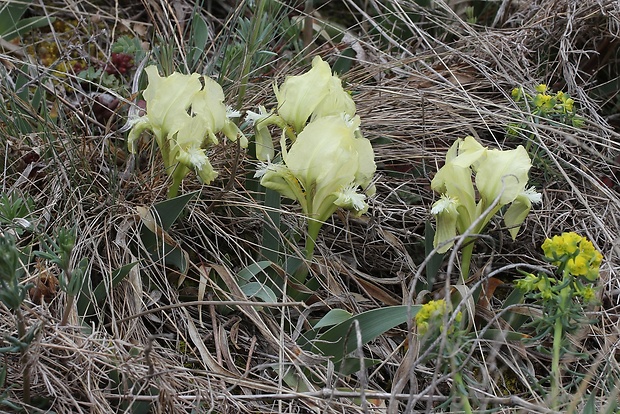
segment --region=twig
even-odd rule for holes
[[[122,323],[134,319],[150,314],[170,309],[194,306],[209,306],[213,305],[220,306],[248,306],[271,307],[293,307],[300,306],[304,308],[308,306],[303,302],[265,302],[243,301],[192,301],[188,302],[176,303],[164,306],[146,310],[137,314],[131,316],[116,320],[103,326],[108,328],[114,324]]]

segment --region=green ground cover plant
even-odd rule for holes
[[[552,412],[611,413],[618,412],[619,228],[617,87],[620,66],[615,52],[620,15],[615,1],[535,1],[531,2],[302,0],[99,2],[9,2],[0,6],[0,396],[0,411],[55,413],[251,413]]]

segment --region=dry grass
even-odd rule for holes
[[[0,124],[3,170],[2,191],[33,196],[40,229],[77,225],[79,229],[74,261],[88,256],[90,280],[110,284],[112,270],[137,262],[121,285],[110,289],[87,330],[80,326],[75,313],[69,327],[58,326],[66,296],[57,293],[46,303],[25,302],[30,323],[42,325],[28,353],[33,395],[47,399],[47,408],[59,413],[96,413],[129,412],[140,403],[152,403],[152,412],[282,413],[286,412],[363,413],[396,412],[430,411],[444,400],[451,381],[415,359],[414,345],[405,347],[406,329],[393,330],[364,347],[365,355],[383,362],[354,376],[342,376],[321,358],[294,345],[309,321],[336,307],[353,313],[416,300],[410,286],[422,271],[424,229],[434,197],[429,182],[454,139],[472,134],[489,146],[514,147],[519,143],[505,137],[507,123],[526,123],[531,147],[545,163],[536,164],[530,178],[543,194],[543,205],[532,212],[515,243],[496,221],[489,229],[496,245],[481,243],[475,257],[474,271],[487,265],[485,276],[497,270],[507,283],[519,274],[510,265],[545,266],[537,249],[546,237],[571,230],[588,237],[606,258],[601,269],[601,305],[590,314],[600,322],[586,326],[573,338],[576,350],[592,355],[588,361],[565,362],[567,367],[592,376],[583,389],[573,388],[571,401],[582,410],[586,394],[595,393],[599,409],[617,398],[614,384],[620,373],[616,358],[620,288],[620,197],[613,159],[620,152],[617,113],[608,113],[616,94],[595,101],[593,92],[606,75],[608,83],[617,82],[620,8],[613,0],[501,2],[508,7],[497,12],[495,27],[474,28],[442,1],[435,3],[435,10],[418,8],[423,21],[415,23],[399,8],[412,2],[370,2],[364,10],[351,0],[343,0],[342,6],[356,12],[360,22],[348,21],[354,36],[348,45],[319,39],[317,52],[331,61],[350,45],[356,53],[352,69],[344,77],[356,102],[365,135],[373,141],[378,166],[377,191],[368,214],[358,220],[339,212],[323,229],[312,268],[325,281],[312,305],[290,302],[251,306],[232,274],[255,261],[265,217],[254,193],[245,189],[246,175],[256,164],[243,153],[233,169],[234,146],[219,147],[211,157],[221,177],[210,187],[186,178],[181,193],[200,190],[200,195],[189,203],[187,214],[168,234],[189,253],[191,282],[177,289],[175,273],[139,246],[141,222],[135,208],[164,200],[168,183],[154,152],[145,152],[130,175],[120,119],[104,125],[87,108],[93,95],[78,87],[75,76],[61,78],[56,72],[44,86],[59,107],[59,125],[32,114],[33,133],[23,137],[9,124]],[[469,348],[479,368],[480,388],[469,392],[481,401],[481,409],[503,412],[551,412],[542,392],[533,385],[528,369],[544,377],[549,358],[531,348],[481,339]],[[111,37],[125,30],[147,41],[146,30],[168,37],[181,60],[187,22],[174,22],[191,3],[174,6],[163,1],[143,3],[143,7],[95,7],[86,2],[49,4],[36,12],[52,14],[58,19],[75,18],[84,33],[93,28],[92,36],[72,45],[83,52],[91,42],[108,54]],[[540,82],[573,95],[586,124],[580,128],[533,121],[509,97],[513,86],[532,88]],[[270,103],[272,74],[280,80],[306,66],[290,67],[284,54],[272,61],[269,76],[252,76],[243,110]],[[230,2],[217,2],[211,16],[213,48],[207,52],[211,60],[233,22],[218,18]],[[22,374],[18,355],[8,354],[7,399],[20,402]],[[405,38],[377,35],[376,25],[383,14],[415,35]],[[15,75],[28,60],[24,53],[7,51],[0,56],[8,77]],[[285,206],[281,220],[301,230],[303,221],[294,207]],[[309,391],[297,392],[283,381],[282,372],[296,373]],[[0,306],[2,334],[12,334],[13,316]],[[29,267],[30,282],[55,268]],[[5,103],[15,102],[5,82],[0,86]],[[47,69],[30,62],[30,77]],[[232,191],[222,191],[236,168]],[[128,94],[106,91],[128,104]],[[35,151],[41,158],[29,164],[25,157]],[[616,181],[613,189],[601,183],[604,176]],[[492,320],[498,308],[490,307],[484,320]],[[70,50],[65,38],[56,38],[63,50]],[[206,296],[200,297],[199,282],[206,283]],[[329,20],[328,10],[319,9],[317,15]],[[354,400],[362,387],[364,404]]]

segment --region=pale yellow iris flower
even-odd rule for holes
[[[434,242],[435,247],[441,246],[438,252],[446,252],[454,243],[452,239],[458,234],[463,234],[479,219],[477,223],[471,230],[472,234],[480,233],[492,218],[502,207],[510,205],[504,214],[504,221],[514,239],[533,204],[541,202],[541,195],[532,188],[527,189],[528,173],[531,167],[531,161],[525,149],[521,146],[511,150],[486,149],[473,138],[469,136],[464,139],[458,139],[451,147],[446,156],[446,163],[437,173],[431,183],[431,188],[442,196],[433,206],[431,212],[436,217],[437,225]],[[498,199],[497,203],[488,213],[481,217],[486,210]],[[474,174],[475,180],[471,181]]]
[[[356,108],[355,104],[349,93],[344,90],[340,78],[333,74],[328,63],[322,60],[320,56],[316,56],[312,62],[312,68],[304,74],[295,76],[288,76],[280,87],[275,83],[273,87],[278,103],[276,110],[268,111],[261,105],[258,112],[248,111],[246,119],[253,123],[255,131],[256,157],[262,161],[271,161],[274,157],[274,149],[271,135],[268,129],[268,125],[277,125],[282,131],[282,136],[294,141],[308,123],[322,117],[345,114],[352,118],[355,114]]]
[[[351,117],[355,115],[356,107],[351,97],[342,87],[341,80],[333,74],[328,63],[322,60],[320,56],[316,56],[312,62],[312,69],[301,75],[287,77],[281,86],[274,85],[274,90],[278,103],[277,112],[287,123],[293,127],[296,133],[301,132],[308,120],[336,114],[345,113]]]
[[[216,134],[221,132],[232,141],[241,140],[241,146],[247,146],[247,140],[230,119],[231,114],[224,104],[224,94],[220,85],[212,79],[196,74],[186,75],[176,72],[166,77],[160,76],[156,66],[150,66],[145,69],[148,77],[148,85],[143,94],[146,104],[146,115],[131,121],[133,125],[128,137],[128,146],[131,152],[135,151],[135,143],[145,130],[151,130],[160,149],[166,167],[174,180],[173,187],[177,187],[189,170],[195,170],[202,181],[208,184],[217,176],[205,152],[208,147],[219,143]]]
[[[283,141],[283,163],[268,163],[257,174],[261,179],[261,185],[279,192],[284,196],[298,201],[307,216],[320,222],[325,221],[340,207],[350,210],[359,215],[367,211],[366,195],[372,195],[374,188],[370,183],[376,169],[373,150],[369,140],[362,137],[359,131],[360,117],[350,118],[345,114],[322,117],[308,123],[288,150]]]

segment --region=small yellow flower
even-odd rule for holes
[[[418,333],[423,336],[427,333],[430,327],[433,322],[441,324],[443,316],[446,310],[446,305],[445,300],[432,300],[422,306],[422,307],[415,316],[416,324],[418,328]]]
[[[525,291],[528,292],[535,290],[539,281],[539,277],[531,273],[528,273],[524,278],[517,281],[516,283],[516,287]]]
[[[576,243],[574,237],[565,232],[564,234],[555,236],[551,239],[546,239],[542,246],[542,248],[547,258],[557,260],[561,257],[565,255],[571,255],[576,249]]]
[[[596,290],[589,286],[583,289],[580,293],[586,303],[593,302],[596,298]]]
[[[552,98],[550,95],[542,94],[538,94],[533,98],[533,103],[536,107],[546,109],[551,109],[553,105],[552,104]]]
[[[558,103],[558,105],[559,109],[563,111],[565,113],[569,113],[573,111],[574,101],[574,100],[569,97],[569,95],[560,91],[556,94],[555,98]]]
[[[516,284],[517,287],[527,292],[531,292],[536,291],[540,293],[543,299],[549,299],[553,296],[553,292],[551,286],[552,280],[545,275],[539,276],[529,273],[524,278],[517,281]]]
[[[519,102],[523,97],[524,91],[523,93],[523,88],[519,87],[515,87],[511,92],[511,95],[513,99],[517,102]]]
[[[568,112],[573,112],[574,102],[574,100],[569,98],[564,101],[563,102],[563,106],[565,111]]]
[[[446,302],[443,298],[439,300],[432,300],[422,306],[415,317],[416,325],[418,329],[418,333],[422,336],[426,335],[432,327],[438,327],[440,332],[444,332],[443,319],[448,310]],[[460,323],[463,313],[459,312],[454,322]],[[450,327],[449,332],[453,332],[454,327]]]
[[[576,276],[584,276],[587,274],[589,267],[588,263],[589,257],[584,254],[580,254],[575,257],[568,260],[567,263],[567,268],[570,273]]]

